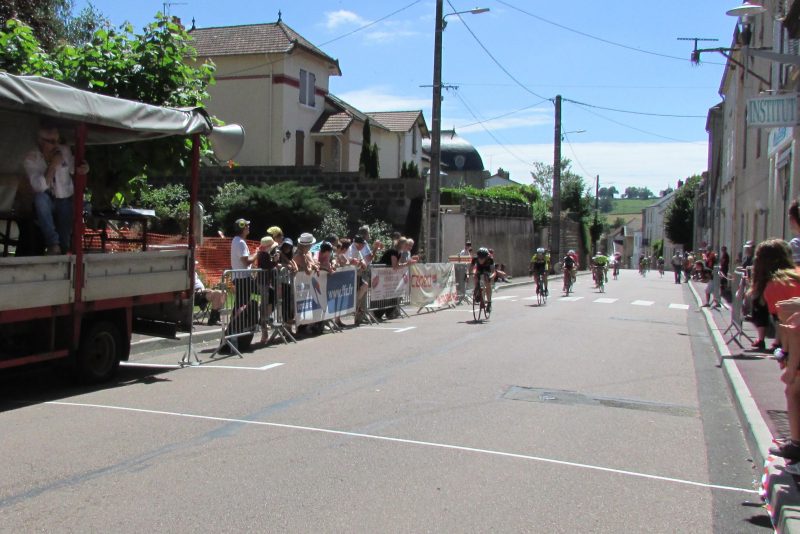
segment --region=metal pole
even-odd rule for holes
[[[442,55],[443,7],[443,0],[436,0],[434,60],[432,108],[432,121],[431,144],[429,227],[428,240],[428,261],[438,263],[441,257],[441,249],[439,225],[440,195],[440,174],[441,152],[440,148],[441,136],[441,97]]]
[[[553,176],[552,201],[551,241],[550,247],[551,258],[560,258],[560,225],[561,203],[560,195],[561,169],[561,95],[556,95],[555,101],[554,151]]]

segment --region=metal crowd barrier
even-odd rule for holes
[[[247,350],[256,332],[272,330],[268,343],[279,336],[284,342],[296,341],[286,326],[293,320],[292,276],[285,268],[268,270],[256,269],[240,269],[224,271],[222,277],[223,290],[225,294],[225,306],[221,312],[221,335],[219,345],[212,356],[227,351],[242,357],[241,351]]]
[[[733,271],[733,276],[728,279],[732,281],[732,287],[733,291],[731,306],[731,322],[727,329],[723,332],[723,337],[730,332],[732,337],[727,341],[735,341],[739,343],[738,339],[741,335],[752,341],[752,339],[744,332],[743,328],[744,306],[746,297],[749,290],[749,278],[743,269],[738,268]]]
[[[471,274],[470,264],[464,263],[454,263],[457,293],[458,297],[457,304],[465,303],[468,305],[472,305],[472,296],[470,290],[471,286],[470,282]]]
[[[390,266],[371,265],[368,267],[369,285],[367,294],[366,317],[371,324],[378,324],[378,316],[385,314],[396,314],[401,317],[410,318],[402,307],[410,304],[410,271],[408,267],[394,268]]]

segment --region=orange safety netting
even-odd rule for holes
[[[232,238],[205,237],[202,245],[197,245],[195,257],[198,262],[196,270],[207,285],[217,285],[221,280],[223,271],[231,268],[230,255]],[[89,252],[126,252],[142,250],[143,241],[141,232],[134,230],[107,230],[107,238],[124,239],[124,241],[106,241],[104,250],[102,244],[101,231],[86,229],[84,233],[84,251]],[[148,248],[184,248],[188,246],[187,236],[162,234],[148,232],[146,242]],[[251,251],[256,250],[260,244],[258,241],[246,240]]]

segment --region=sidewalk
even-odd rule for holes
[[[735,330],[725,333],[730,324],[730,311],[728,307],[716,308],[701,308],[720,361],[720,365],[730,386],[756,469],[764,465],[761,491],[776,532],[787,533],[800,533],[800,478],[785,472],[783,460],[769,455],[768,450],[774,438],[786,437],[789,433],[783,384],[780,379],[781,371],[777,363],[769,354],[749,350],[751,341],[741,335],[739,339],[740,344],[732,340],[732,334]],[[691,282],[689,286],[699,307],[704,302],[703,287]],[[742,327],[745,333],[755,340],[755,329],[751,323],[745,322]],[[767,346],[772,342],[768,338]]]

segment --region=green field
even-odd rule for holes
[[[655,203],[658,198],[644,200],[636,199],[613,199],[613,208],[611,212],[607,213],[607,215],[638,214],[640,214],[643,209]]]

